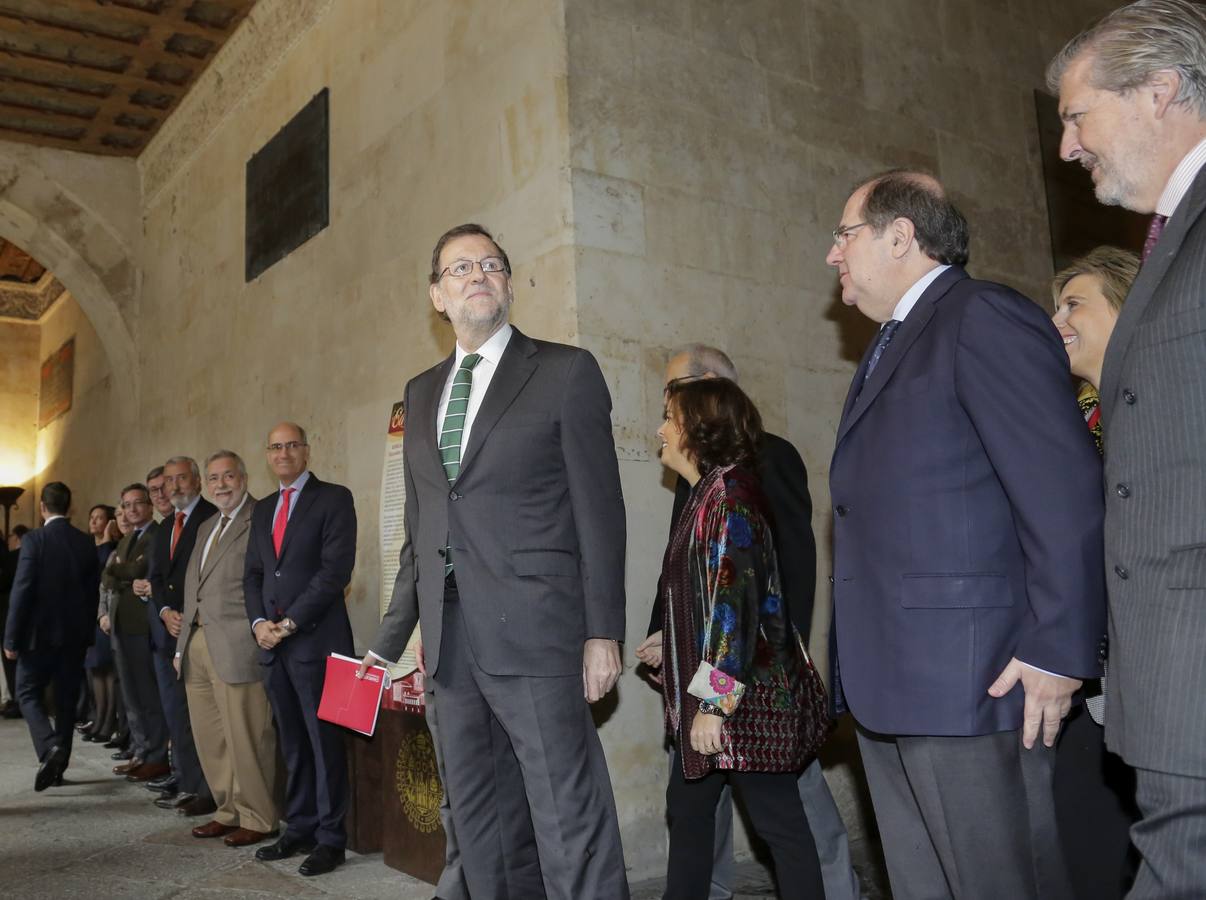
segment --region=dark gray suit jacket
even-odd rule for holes
[[[1204,171],[1181,202],[1132,287],[1108,347],[1103,368],[1101,399],[1105,441],[1106,567],[1110,614],[1110,689],[1107,693],[1106,738],[1109,747],[1135,767],[1206,778],[1206,329],[1206,175]]]
[[[583,349],[530,339],[515,328],[473,424],[457,481],[450,489],[437,447],[437,406],[455,356],[414,378],[406,387],[405,504],[406,535],[389,609],[370,648],[389,659],[397,659],[420,619],[428,670],[435,673],[439,662],[446,540],[450,538],[460,598],[476,662],[492,675],[568,675],[581,672],[583,644],[587,638],[625,639],[624,573],[626,525],[610,416],[611,398],[595,358]]]

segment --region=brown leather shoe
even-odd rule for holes
[[[126,775],[127,781],[134,783],[145,782],[166,774],[170,771],[170,766],[166,763],[142,763],[142,764],[128,771]]]
[[[274,838],[279,835],[279,831],[263,832],[241,828],[225,836],[223,842],[229,847],[241,847],[259,843],[269,838]]]
[[[114,766],[112,770],[115,775],[127,775],[134,770],[144,765],[143,760],[134,756],[128,761]]]
[[[211,798],[206,798],[194,797],[194,798],[182,804],[175,807],[175,813],[189,817],[213,814],[217,809],[215,801]]]
[[[223,824],[214,820],[202,825],[194,827],[191,831],[193,837],[198,838],[211,838],[224,836],[240,830],[235,826]]]

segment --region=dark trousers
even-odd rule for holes
[[[548,900],[627,900],[629,895],[612,790],[602,747],[583,695],[581,676],[493,676],[478,667],[467,633],[454,579],[445,588],[439,663],[431,678],[439,712],[438,732],[448,795],[464,874],[472,900],[529,900],[540,895],[538,886],[515,888],[517,881],[541,878]],[[527,827],[509,812],[520,789],[526,795],[540,868],[505,858],[509,848],[522,845],[513,829]],[[522,780],[522,788],[506,780],[517,777]]]
[[[895,900],[1064,900],[1072,895],[1058,839],[1052,794],[1055,751],[1038,740],[1030,751],[1023,748],[1019,730],[973,736],[889,736],[872,733],[859,726],[858,740]]]
[[[1199,900],[1206,895],[1206,778],[1136,769],[1137,801],[1143,818],[1132,827],[1131,836],[1142,857],[1138,873],[1127,900]]]
[[[684,778],[680,753],[674,753],[674,767],[667,789],[667,809],[670,826],[667,884],[662,900],[706,900],[710,893],[714,852],[716,806],[723,790],[730,782],[739,794],[758,834],[769,846],[774,862],[780,897],[786,900],[821,900],[825,895],[817,851],[799,795],[796,773],[715,772],[690,782]]]
[[[39,761],[43,761],[53,748],[58,747],[64,752],[64,769],[71,753],[76,710],[84,675],[83,661],[86,647],[53,648],[21,652],[17,664],[17,698],[32,739]],[[50,721],[44,702],[45,689],[49,686],[54,688],[54,724]]]
[[[1057,744],[1053,785],[1055,809],[1060,839],[1073,887],[1079,900],[1122,900],[1134,879],[1138,864],[1138,855],[1131,843],[1129,831],[1140,815],[1135,801],[1135,773],[1122,759],[1105,749],[1103,728],[1095,723],[1082,703],[1074,708],[1065,721]]]
[[[153,653],[148,635],[123,633],[116,629],[111,637],[119,683],[123,696],[133,755],[147,763],[163,763],[167,761],[168,730],[157,685],[157,678],[152,660]]]
[[[265,684],[279,734],[279,746],[287,772],[285,814],[288,835],[302,839],[313,839],[319,844],[342,849],[347,841],[344,821],[349,801],[349,788],[343,731],[339,727],[319,719],[317,715],[325,673],[325,660],[302,660],[289,657],[287,641],[276,649],[274,661],[268,666]]]
[[[195,746],[187,705],[187,699],[183,680],[177,677],[173,664],[174,650],[167,652],[155,651],[152,655],[160,697],[171,740],[171,759],[172,771],[178,781],[178,787],[181,792],[194,794],[207,798],[211,795],[202,770]]]

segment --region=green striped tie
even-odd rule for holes
[[[460,469],[463,431],[472,387],[472,370],[482,358],[479,353],[465,355],[455,374],[439,440],[439,449],[443,466],[450,486],[457,480]],[[450,541],[445,547],[445,576],[451,573],[453,567]]]

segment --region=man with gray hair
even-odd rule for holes
[[[1137,770],[1137,801],[1143,817],[1130,832],[1143,859],[1130,897],[1200,897],[1206,868],[1206,658],[1206,546],[1202,538],[1206,490],[1206,349],[1203,298],[1206,286],[1206,7],[1186,0],[1143,0],[1118,9],[1071,40],[1048,67],[1048,86],[1058,91],[1064,130],[1060,156],[1090,170],[1100,202],[1153,214],[1141,269],[1118,320],[1105,356],[1100,391],[1104,438],[1106,502],[1105,555],[1109,609],[1109,684],[1105,711],[1106,745]]]
[[[255,499],[247,491],[247,472],[243,460],[231,450],[218,450],[205,461],[205,482],[219,513],[201,524],[185,576],[183,619],[175,655],[175,668],[185,685],[190,719],[200,761],[217,807],[213,820],[192,829],[194,838],[224,837],[225,845],[237,847],[258,843],[276,832],[278,815],[273,793],[277,744],[256,641],[248,625],[244,594],[244,564]]]
[[[766,432],[760,449],[758,473],[774,518],[774,536],[784,596],[792,622],[807,643],[815,595],[816,549],[811,522],[812,507],[805,464],[795,447],[782,437]],[[799,793],[817,850],[827,900],[859,900],[860,883],[851,866],[848,835],[818,761],[812,760],[798,780]],[[738,370],[728,355],[716,347],[695,343],[683,346],[672,353],[665,369],[665,384],[716,377],[738,382]],[[725,786],[716,809],[715,842],[710,900],[730,900],[734,893],[733,848],[733,820],[730,788]],[[647,639],[636,650],[637,657],[654,669],[661,665],[663,610],[660,585],[653,606]],[[681,477],[677,480],[671,524],[671,532],[688,500],[691,486]]]
[[[202,497],[199,466],[190,456],[174,456],[164,464],[165,490],[174,510],[172,517],[163,521],[156,534],[148,578],[134,583],[135,591],[147,596],[151,607],[151,631],[155,666],[161,697],[171,736],[171,763],[177,794],[156,800],[157,805],[191,816],[212,813],[215,806],[198,758],[190,723],[184,684],[178,680],[173,662],[178,638],[181,633],[185,575],[201,525],[217,512],[216,507]]]

